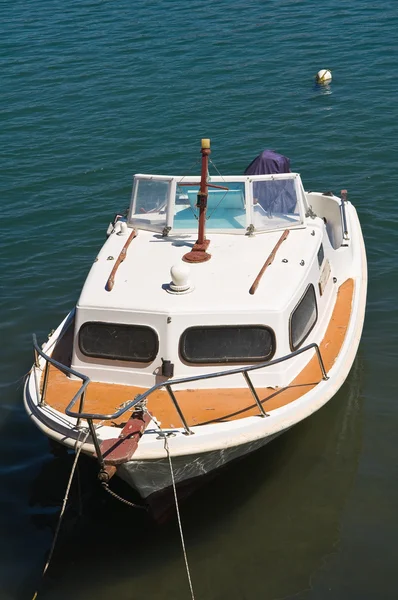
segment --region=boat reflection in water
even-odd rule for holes
[[[227,467],[211,483],[204,486],[186,501],[182,509],[182,521],[195,595],[201,598],[277,598],[292,595],[308,588],[314,575],[322,566],[327,556],[338,548],[341,518],[356,473],[361,449],[362,427],[362,403],[361,392],[363,365],[359,354],[346,382],[331,402],[311,417],[257,452]],[[87,497],[82,518],[71,536],[61,536],[56,556],[51,569],[54,598],[66,598],[109,597],[110,593],[120,600],[143,597],[163,598],[170,593],[176,600],[188,597],[189,593],[176,519],[158,528],[140,511],[135,511],[96,492],[95,467],[87,460],[84,468],[93,470],[91,494],[85,477]],[[60,459],[54,459],[37,483],[35,501],[45,505],[49,490],[53,488],[53,473],[60,474]],[[72,510],[66,520],[66,531],[72,518],[77,512]],[[64,484],[68,477],[68,460],[64,469]],[[51,496],[50,509],[55,501]]]

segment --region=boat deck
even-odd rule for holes
[[[229,389],[181,390],[174,388],[175,395],[189,425],[194,426],[223,421],[229,421],[259,414],[258,409],[248,388]],[[345,337],[350,318],[354,286],[354,279],[348,279],[339,288],[333,314],[324,337],[320,345],[320,349],[327,373],[333,365],[339,353]],[[266,411],[268,412],[294,401],[315,387],[323,379],[316,354],[288,387],[282,388],[256,388],[257,393]],[[144,392],[144,388],[115,384],[92,382],[88,386],[85,400],[84,411],[93,413],[112,414],[125,402]],[[46,398],[46,403],[58,411],[63,412],[81,385],[81,381],[73,381],[50,364]],[[148,399],[148,409],[161,423],[163,428],[176,428],[182,426],[177,413],[166,391],[160,390],[153,393]],[[64,364],[69,364],[72,350],[72,327],[54,348],[53,357]],[[130,415],[129,411],[112,424],[119,426],[127,421]]]

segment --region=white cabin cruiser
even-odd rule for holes
[[[27,412],[38,427],[52,439],[73,449],[79,447],[100,462],[100,479],[106,485],[115,473],[137,490],[146,503],[160,513],[171,485],[170,458],[177,487],[186,488],[229,462],[254,451],[322,407],[339,390],[350,370],[360,342],[366,305],[367,271],[364,243],[356,211],[343,190],[340,199],[331,193],[305,192],[299,174],[290,172],[288,160],[267,150],[241,176],[209,175],[210,140],[202,140],[201,177],[136,174],[128,216],[117,215],[85,282],[76,306],[41,348],[34,339],[36,361],[26,381],[24,399]]]

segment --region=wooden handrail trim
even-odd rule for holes
[[[133,230],[121,251],[114,265],[109,277],[105,286],[106,291],[111,291],[113,288],[115,280],[115,276],[118,269],[120,265],[124,260],[126,256],[128,247],[132,241],[137,235],[136,230]]]
[[[252,296],[256,291],[260,281],[266,269],[271,265],[280,246],[289,234],[289,230],[285,230],[281,236],[277,243],[268,257],[260,271],[252,285],[249,292]]]

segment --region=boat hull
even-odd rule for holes
[[[229,463],[257,450],[279,435],[315,412],[328,402],[342,386],[348,375],[355,358],[361,336],[365,312],[367,280],[366,256],[360,227],[354,210],[351,206],[347,213],[350,218],[352,244],[355,249],[350,267],[346,268],[344,244],[337,252],[335,270],[338,277],[332,279],[342,289],[348,284],[340,301],[343,308],[340,324],[338,311],[330,317],[330,326],[337,341],[336,352],[333,351],[333,338],[328,338],[328,328],[323,339],[317,340],[326,365],[327,377],[320,378],[318,362],[318,378],[314,378],[312,374],[303,381],[297,380],[273,393],[269,398],[261,397],[269,416],[264,418],[251,413],[248,417],[230,420],[224,416],[213,416],[213,421],[198,426],[192,425],[193,435],[164,421],[159,413],[149,407],[158,419],[144,434],[132,459],[118,467],[118,476],[139,492],[142,498],[153,507],[160,506],[171,490],[171,470],[165,441],[159,435],[158,420],[166,431],[173,429],[177,434],[168,438],[174,476],[176,484],[184,493]],[[87,431],[86,422],[80,425],[63,411],[40,400],[44,385],[40,386],[40,377],[44,371],[45,362],[42,358],[39,368],[33,370],[26,382],[24,398],[27,412],[38,427],[51,438],[74,449],[81,445],[84,452],[95,456],[93,442]],[[117,429],[105,425],[97,430],[101,441],[117,437]],[[48,353],[62,329],[62,323],[51,340],[44,346],[43,351]],[[201,405],[197,395],[188,393],[195,400],[194,405]],[[242,411],[235,411],[239,416]],[[130,388],[129,396],[133,395]]]
[[[186,481],[190,481],[218,470],[227,464],[259,449],[267,444],[281,433],[281,432],[242,445],[188,456],[171,456],[171,465],[168,457],[156,460],[148,461],[133,460],[126,463],[118,468],[117,474],[132,487],[140,493],[141,497],[145,499],[162,490],[171,486],[172,482],[171,467],[176,485],[178,485]]]

